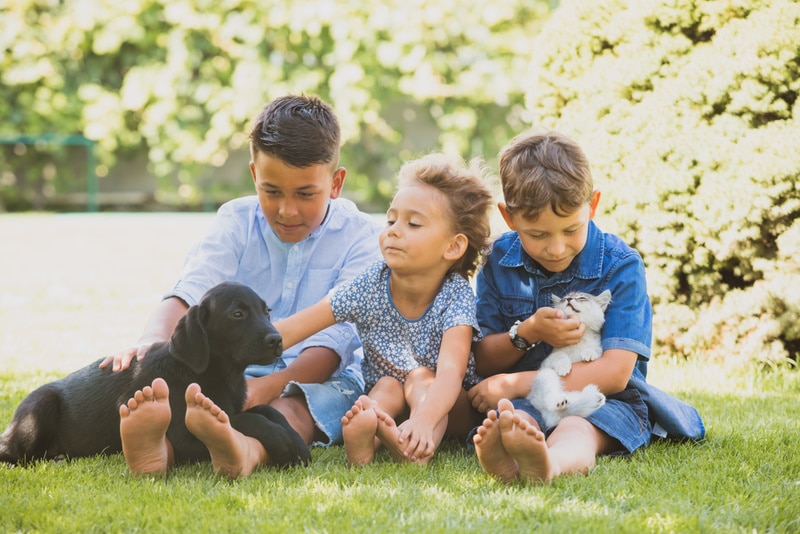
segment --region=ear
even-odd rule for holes
[[[590,202],[590,219],[593,219],[596,213],[596,210],[602,193],[598,190],[594,190]]]
[[[170,349],[173,356],[179,361],[185,364],[194,372],[199,374],[207,369],[210,357],[210,351],[205,326],[208,310],[200,304],[189,308],[188,312],[180,319],[171,338]]]
[[[251,160],[249,164],[249,168],[253,179],[254,184],[256,184],[256,179],[255,164],[253,160]]]
[[[468,248],[468,238],[463,234],[459,233],[454,236],[444,254],[444,260],[456,261],[462,257]]]
[[[341,193],[345,180],[346,174],[346,170],[343,166],[336,169],[333,175],[332,182],[332,186],[330,196],[331,199],[335,199],[339,197]]]
[[[515,225],[506,204],[502,202],[498,202],[498,208],[503,218],[508,226],[512,231],[516,231]]]
[[[553,306],[553,307],[557,307],[558,305],[563,299],[559,297],[559,296],[555,294],[551,294],[551,302]]]
[[[596,297],[599,304],[602,310],[605,311],[607,307],[611,300],[611,292],[607,289],[602,292],[601,294]]]

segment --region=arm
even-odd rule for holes
[[[134,358],[141,360],[153,344],[169,340],[180,318],[187,312],[188,306],[181,299],[172,297],[162,300],[148,321],[142,334],[134,346],[124,350],[116,355],[107,357],[99,366],[104,368],[113,363],[112,368],[114,372],[127,369]]]
[[[333,313],[329,298],[326,297],[316,303],[284,319],[278,320],[273,324],[283,338],[283,348],[286,349],[302,341],[312,335],[336,323]]]
[[[638,357],[636,353],[620,349],[610,349],[603,352],[603,356],[591,362],[582,362],[574,363],[569,374],[562,379],[566,390],[577,391],[589,384],[596,384],[605,395],[616,394],[625,388],[631,376]],[[473,407],[483,413],[495,408],[501,398],[523,398],[527,396],[536,377],[538,371],[525,371],[525,372],[497,374],[480,382],[467,392]]]
[[[339,366],[340,359],[336,351],[323,347],[309,347],[299,354],[291,365],[280,371],[262,377],[252,378],[247,381],[247,399],[245,403],[245,409],[261,404],[267,404],[280,396],[287,384],[293,381],[300,383],[322,383],[328,380]]]
[[[435,376],[427,390],[421,395],[418,404],[414,398],[409,398],[410,417],[398,427],[400,431],[400,443],[407,441],[406,450],[409,457],[424,458],[433,454],[440,438],[434,435],[437,425],[446,424],[446,418],[459,396],[469,357],[472,334],[472,327],[468,325],[460,325],[451,328],[444,332],[440,349]]]
[[[576,318],[563,319],[563,312],[549,307],[541,307],[534,314],[520,324],[518,328],[518,335],[531,343],[545,342],[554,347],[562,347],[578,343],[585,330],[585,325]],[[473,349],[476,361],[476,370],[478,375],[486,377],[507,371],[511,367],[523,356],[524,352],[513,346],[507,331],[498,333],[486,335],[482,340],[474,345]]]

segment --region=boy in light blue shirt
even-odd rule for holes
[[[378,239],[381,227],[372,217],[359,211],[351,201],[340,197],[346,174],[345,168],[339,166],[340,127],[331,107],[314,96],[285,96],[269,103],[257,118],[250,134],[251,157],[250,167],[257,195],[235,199],[221,206],[207,235],[188,253],[182,275],[154,313],[136,345],[103,362],[117,370],[127,367],[134,357],[141,359],[152,344],[169,339],[179,319],[212,287],[223,281],[237,281],[252,287],[269,305],[273,322],[289,316],[315,302],[380,258]],[[266,403],[281,412],[305,442],[326,445],[341,442],[341,418],[363,392],[364,385],[360,370],[361,343],[352,324],[340,324],[328,328],[287,351],[273,365],[248,368],[248,393],[245,409]],[[133,466],[125,454],[133,472],[161,471],[147,466]],[[135,411],[122,422],[132,428],[136,425]],[[147,451],[137,443],[138,457],[147,457]],[[154,398],[163,398],[163,392],[154,391]]]
[[[511,231],[498,238],[476,281],[478,323],[485,338],[474,346],[477,373],[486,378],[468,392],[474,407],[488,415],[472,437],[483,470],[505,482],[519,478],[545,483],[562,474],[589,472],[600,454],[628,454],[650,442],[651,434],[678,439],[702,439],[705,429],[695,409],[644,382],[652,337],[652,313],[646,285],[644,264],[639,254],[614,235],[602,232],[593,221],[601,193],[594,189],[588,161],[577,143],[557,132],[531,132],[518,136],[500,154],[500,174],[505,202],[498,206]],[[576,391],[594,383],[606,397],[606,403],[587,417],[569,416],[552,428],[546,427],[541,414],[526,398],[542,361],[553,348],[577,344],[586,326],[551,307],[551,296],[577,291],[598,295],[606,289],[612,291],[602,332],[602,356],[594,361],[573,363],[571,371],[562,379],[565,389]]]

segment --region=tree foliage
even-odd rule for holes
[[[602,224],[617,232],[642,253],[649,270],[650,291],[656,310],[656,341],[670,352],[689,355],[697,351],[727,358],[739,357],[774,362],[796,357],[800,347],[800,283],[800,220],[800,101],[800,3],[790,0],[606,0],[598,2],[564,1],[538,37],[538,53],[532,55],[526,100],[534,122],[557,128],[579,139],[592,160],[596,182],[604,192]]]
[[[81,133],[97,141],[101,168],[112,168],[118,157],[145,151],[153,173],[164,178],[177,177],[186,203],[199,196],[201,167],[220,167],[232,152],[247,147],[247,125],[267,100],[288,93],[315,93],[333,104],[342,123],[345,137],[344,159],[350,171],[348,190],[358,191],[360,201],[381,204],[391,195],[391,173],[412,153],[439,148],[466,156],[483,155],[493,159],[500,145],[521,127],[524,56],[550,6],[545,0],[498,0],[489,4],[475,0],[392,0],[376,3],[363,0],[303,0],[297,1],[209,0],[12,0],[0,8],[0,132],[47,133]],[[172,184],[165,179],[161,189],[168,191]]]

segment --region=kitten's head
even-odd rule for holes
[[[611,294],[610,290],[605,290],[600,295],[596,296],[583,292],[576,291],[569,293],[563,298],[552,294],[552,300],[554,308],[562,310],[566,317],[571,315],[579,318],[581,322],[585,323],[588,330],[599,332],[604,324],[604,313],[611,300]]]

